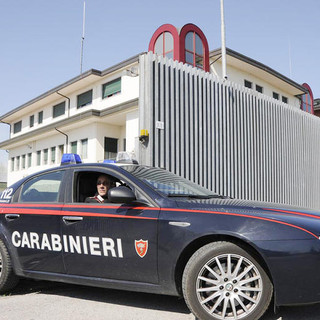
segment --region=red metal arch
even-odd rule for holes
[[[302,86],[307,89],[310,96],[311,102],[311,110],[310,110],[311,112],[309,113],[314,114],[314,102],[313,93],[310,86],[306,83],[303,83]],[[303,102],[301,98],[301,109],[303,109],[303,105],[302,107]]]
[[[185,38],[187,33],[191,31],[195,32],[200,38],[201,39],[204,46],[204,70],[209,73],[209,48],[207,40],[204,34],[200,28],[193,24],[189,23],[184,26],[183,27],[180,32],[180,52],[179,57],[180,55],[179,61],[185,63]]]
[[[182,61],[179,58],[180,49],[179,46],[180,45],[179,38],[179,34],[177,28],[170,24],[165,24],[161,26],[154,32],[154,33],[150,41],[148,51],[150,51],[154,52],[155,44],[157,39],[162,33],[167,32],[171,33],[173,37],[173,46],[174,44],[173,56],[174,60]]]

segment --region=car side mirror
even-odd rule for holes
[[[118,186],[120,187],[115,187],[110,189],[108,192],[108,200],[113,203],[130,203],[136,200],[136,197],[132,190],[127,187],[123,186]]]

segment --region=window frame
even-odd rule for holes
[[[120,77],[113,80],[107,82],[103,84],[102,85],[102,100],[107,99],[116,95],[121,94],[122,90],[122,78]],[[108,95],[105,95],[105,88],[107,85],[111,85],[115,83],[118,82],[120,83],[120,89],[117,90],[113,92]]]
[[[92,104],[93,100],[93,89],[90,89],[78,95],[77,96],[77,109],[80,109],[87,106]],[[87,101],[84,99],[82,99],[86,101],[80,104],[80,100],[86,95],[88,95],[90,99]]]
[[[66,103],[65,101],[62,102],[53,106],[52,109],[52,117],[55,118],[65,115]],[[54,111],[56,110],[60,110],[58,109],[63,109],[63,113],[60,112],[62,111],[56,112]],[[59,114],[56,114],[57,113]]]
[[[19,121],[13,124],[13,133],[15,134],[21,132],[22,128],[22,120]]]
[[[29,124],[30,128],[34,127],[34,115],[31,115],[29,118]]]

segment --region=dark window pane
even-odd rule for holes
[[[273,92],[273,98],[279,100],[279,94],[275,92]]]
[[[64,114],[65,114],[65,102],[63,102],[58,104],[54,106],[53,107],[53,118],[55,118]]]
[[[188,32],[185,38],[185,49],[190,51],[194,52],[194,45],[193,41],[194,37],[194,33],[192,32]]]
[[[59,191],[64,172],[62,170],[57,172],[49,173],[37,177],[30,180],[23,185],[21,193],[20,202],[58,202]]]
[[[193,56],[195,56],[191,53],[186,51],[185,56],[186,54],[186,63],[193,65]]]
[[[44,149],[43,158],[44,164],[47,164],[48,162],[48,149]]]
[[[105,155],[105,159],[115,159],[118,151],[118,139],[105,137],[105,143],[104,147]]]
[[[160,55],[164,54],[163,53],[163,34],[161,34],[157,39],[155,44],[154,53],[156,53]]]
[[[38,124],[41,124],[43,121],[43,111],[42,111],[38,113]]]
[[[256,85],[256,91],[259,91],[257,92],[263,93],[263,87],[258,85]]]
[[[119,79],[114,80],[103,85],[102,91],[102,98],[106,98],[111,96],[117,93],[121,92],[121,78],[117,78]]]
[[[197,56],[197,55],[195,56],[196,60],[196,67],[203,69],[203,57],[201,56]]]
[[[92,90],[90,90],[77,96],[77,108],[80,108],[88,105],[92,103]]]
[[[244,80],[244,86],[251,89],[252,87],[252,82],[248,81],[249,80]]]
[[[196,49],[195,51],[197,55],[203,55],[203,44],[201,39],[196,33],[195,35],[195,39]]]
[[[22,155],[22,169],[25,169],[26,163],[26,156],[24,155]]]
[[[30,116],[30,127],[33,127],[34,125],[34,115]]]
[[[284,96],[282,96],[282,102],[287,103],[288,103],[288,98]]]
[[[56,156],[55,155],[56,151],[56,147],[52,147],[51,150],[51,163],[55,163]]]
[[[40,166],[41,162],[41,151],[37,151],[37,166]]]
[[[20,121],[14,124],[13,132],[16,133],[20,132],[22,127],[22,121]]]

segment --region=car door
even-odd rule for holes
[[[22,184],[19,197],[8,206],[3,223],[11,238],[11,244],[16,252],[16,256],[22,269],[29,272],[38,271],[45,272],[64,273],[62,247],[60,234],[61,232],[60,218],[61,209],[63,205],[63,181],[65,174],[65,170],[57,170],[48,172],[33,176]]]
[[[102,173],[107,174],[125,183],[138,193],[131,181],[112,170],[98,170],[80,169],[74,171],[72,180],[73,198],[63,209],[63,221],[62,232],[68,246],[68,252],[64,252],[64,260],[68,274],[73,275],[79,275],[99,278],[125,280],[153,283],[158,283],[157,262],[158,251],[157,236],[157,231],[159,208],[150,205],[142,204],[104,203],[84,203],[84,197],[80,194],[90,187],[92,196],[95,191],[97,176]]]

